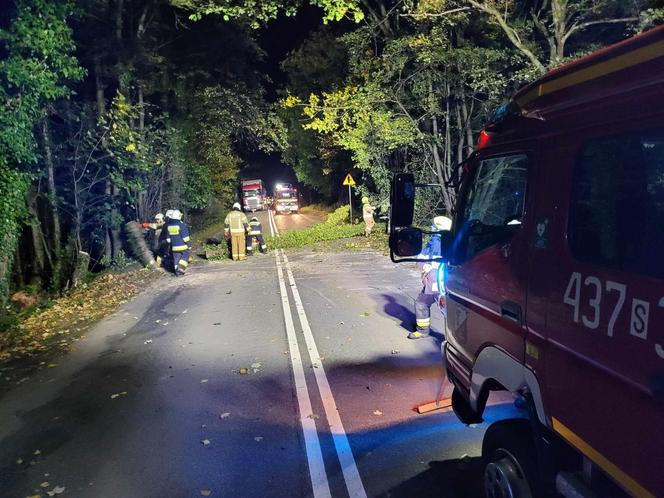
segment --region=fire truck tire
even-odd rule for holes
[[[542,488],[538,476],[536,451],[528,420],[504,420],[495,423],[490,426],[484,436],[482,448],[482,455],[484,466],[483,482],[486,498],[538,498],[542,496]]]

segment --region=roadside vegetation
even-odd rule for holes
[[[323,246],[330,250],[351,249],[376,249],[384,251],[387,246],[387,238],[384,233],[384,225],[377,223],[373,235],[368,238],[364,237],[364,224],[356,219],[352,225],[348,223],[349,215],[349,206],[343,206],[329,213],[324,221],[304,229],[285,232],[278,237],[265,236],[265,240],[269,250],[282,249],[296,249],[309,247],[313,250],[320,250]],[[225,240],[220,244],[206,244],[206,254],[208,260],[225,260],[229,258],[228,245]],[[316,209],[315,213],[320,213],[321,209]]]
[[[664,13],[658,0],[576,0],[554,1],[498,0],[126,0],[14,0],[0,14],[0,240],[0,310],[22,289],[42,303],[72,292],[80,274],[102,273],[124,265],[132,252],[122,228],[128,220],[146,221],[172,207],[184,211],[186,221],[197,230],[215,223],[237,196],[240,172],[255,152],[278,153],[316,200],[333,205],[348,201],[340,182],[350,170],[358,184],[353,192],[356,208],[363,194],[386,213],[392,173],[414,171],[419,182],[441,184],[441,190],[419,200],[418,212],[430,216],[451,210],[456,192],[447,185],[456,177],[455,165],[472,152],[477,135],[494,111],[519,87],[556,66],[661,23]],[[321,24],[297,35],[303,42],[275,61],[261,44],[261,35],[272,27],[271,19],[303,12],[317,14]],[[295,248],[349,238],[359,240],[361,225],[345,225],[337,210],[322,224],[268,242],[272,247]],[[278,66],[281,74],[266,74]]]
[[[36,368],[56,368],[57,364],[56,356],[71,350],[90,327],[128,301],[157,279],[164,273],[143,269],[118,273],[106,272],[89,281],[85,281],[71,293],[55,298],[41,298],[24,292],[19,296],[22,302],[13,303],[3,316],[3,320],[0,324],[0,391],[7,387],[21,382],[30,371]]]

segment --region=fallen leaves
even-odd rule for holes
[[[80,286],[69,294],[53,300],[48,307],[36,310],[17,325],[15,333],[0,334],[0,362],[10,361],[27,357],[36,357],[69,351],[76,340],[97,321],[114,311],[121,304],[139,293],[152,281],[159,277],[158,272],[136,271],[115,275],[108,273],[99,276],[89,284]],[[53,368],[57,365],[51,363],[46,367]]]
[[[261,442],[264,438],[261,436],[258,436],[254,437],[254,439],[256,442]]]
[[[375,410],[373,413],[373,415],[378,416],[382,416],[383,414],[383,412],[379,410]]]
[[[221,414],[220,414],[219,418],[222,419],[224,419],[230,417],[231,413],[229,412],[225,412]]]
[[[246,368],[241,368],[240,367],[239,372],[240,375],[244,375],[248,374],[248,369]]]
[[[121,396],[125,396],[129,393],[127,391],[123,391],[123,392],[113,394],[109,397],[112,399],[115,399]]]
[[[208,447],[211,443],[212,442],[208,439],[203,439],[202,441],[201,439],[201,443],[204,447]]]
[[[200,493],[201,496],[208,497],[211,495],[211,491],[209,490],[201,490]]]
[[[51,497],[62,494],[65,490],[66,488],[63,486],[55,486],[51,491],[47,491],[47,494]]]

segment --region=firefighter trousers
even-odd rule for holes
[[[370,236],[373,229],[375,225],[375,221],[373,217],[374,216],[368,217],[368,216],[364,218],[365,228],[365,236]]]
[[[426,294],[423,288],[415,302],[416,326],[417,331],[424,335],[428,335],[430,331],[430,311],[431,305],[435,303],[437,299],[437,294]]]
[[[173,257],[174,271],[176,275],[184,275],[189,264],[190,254],[189,249],[184,251],[175,251],[172,253]]]
[[[236,261],[246,259],[245,246],[245,233],[231,233],[231,247],[232,259]]]
[[[254,236],[258,242],[260,251],[263,253],[266,252],[267,248],[263,238],[262,234],[254,234],[252,235],[247,235],[246,240],[246,249],[249,254],[251,254],[253,250],[253,242]]]

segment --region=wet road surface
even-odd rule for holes
[[[477,458],[486,425],[466,428],[449,411],[417,416],[412,407],[435,397],[441,372],[439,335],[415,342],[405,339],[413,320],[413,301],[419,291],[417,273],[412,267],[396,266],[375,253],[357,252],[340,254],[288,253],[288,259],[274,252],[244,261],[196,264],[185,278],[164,279],[91,330],[75,352],[56,360],[57,367],[40,371],[0,399],[0,497],[45,496],[57,486],[65,488],[60,496],[115,497],[276,496],[300,497],[313,496],[480,497],[481,475]],[[488,408],[489,422],[513,410],[509,403]],[[441,314],[433,309],[433,328],[442,331]]]

